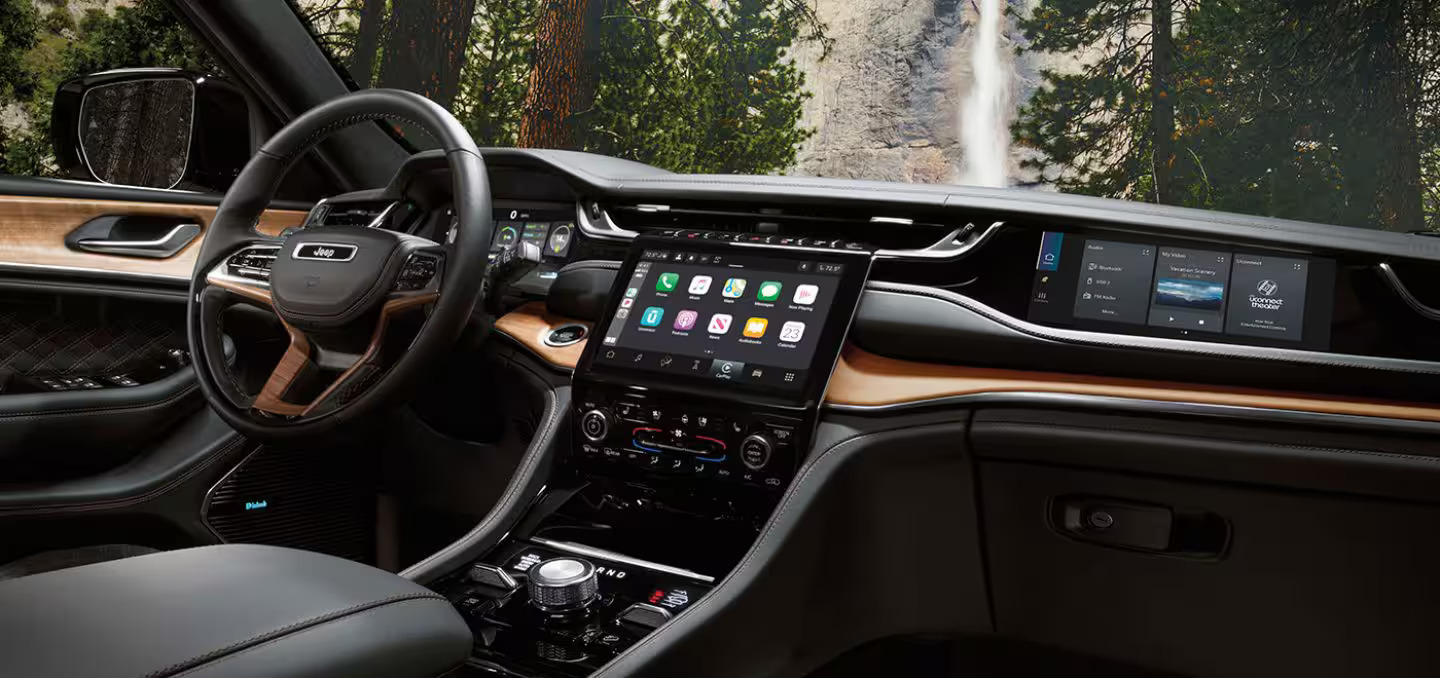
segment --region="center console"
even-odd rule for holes
[[[588,674],[707,595],[745,555],[809,452],[820,404],[871,266],[871,252],[850,244],[698,231],[676,231],[643,236],[633,243],[573,375],[572,445],[519,525],[495,550],[438,584],[470,621],[477,638],[472,667],[498,675],[565,676]]]

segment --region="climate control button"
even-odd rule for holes
[[[769,463],[774,447],[772,441],[766,436],[762,434],[753,434],[744,439],[740,447],[740,458],[747,468],[757,471],[761,470]]]
[[[585,412],[580,419],[580,426],[582,434],[589,440],[593,442],[601,442],[608,437],[611,426],[611,416],[607,411],[598,408]]]

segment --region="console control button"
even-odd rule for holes
[[[472,582],[508,591],[513,590],[519,586],[515,579],[502,569],[495,566],[483,563],[477,563],[469,570],[468,576]]]
[[[527,586],[532,602],[537,606],[548,611],[561,611],[576,610],[593,602],[599,596],[596,566],[580,558],[560,557],[541,562],[529,569]]]
[[[754,470],[761,470],[769,463],[774,445],[767,436],[760,434],[753,434],[743,440],[740,449],[741,459],[747,468]]]
[[[592,442],[599,442],[605,440],[609,433],[611,416],[605,410],[596,408],[583,414],[580,423],[582,434]]]
[[[624,610],[619,617],[620,621],[634,624],[653,630],[672,618],[671,612],[663,608],[645,603],[635,603]]]

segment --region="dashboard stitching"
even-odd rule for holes
[[[1280,356],[1254,355],[1243,353],[1243,349],[1267,350],[1262,347],[1238,346],[1231,350],[1192,347],[1182,340],[1172,340],[1187,345],[1179,346],[1144,346],[1139,343],[1129,343],[1071,336],[1071,332],[1053,330],[1020,321],[962,295],[936,288],[872,280],[866,289],[882,292],[927,297],[959,306],[1015,331],[1037,338],[1071,344],[1110,348],[1155,350],[1226,358],[1366,369],[1390,372],[1405,372],[1415,374],[1440,374],[1440,363],[1431,368],[1388,366],[1366,364],[1363,360],[1393,360],[1353,355],[1354,360],[1303,356]],[[1287,349],[1270,349],[1275,351],[1298,352]]]
[[[463,536],[444,549],[407,568],[401,575],[411,579],[411,573],[433,563],[443,562],[452,553],[462,553],[473,546],[475,541],[511,510],[510,503],[527,485],[531,475],[543,456],[542,452],[550,443],[557,428],[556,421],[563,413],[564,408],[558,407],[558,400],[553,389],[546,389],[546,406],[550,411],[543,426],[527,450],[525,462],[517,471],[506,491],[483,520]]]
[[[876,431],[859,434],[836,443],[812,459],[792,483],[783,500],[767,522],[764,532],[756,541],[739,565],[708,594],[693,606],[685,610],[661,628],[653,632],[606,664],[600,671],[592,674],[592,678],[605,675],[622,660],[654,641],[676,626],[675,622],[688,616],[693,616],[696,610],[704,609],[719,598],[718,594],[729,583],[748,570],[751,563],[760,553],[776,532],[776,526],[785,515],[790,504],[800,493],[800,489],[815,470],[820,467],[821,462],[851,443],[878,435],[886,431]]]

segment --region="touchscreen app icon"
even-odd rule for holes
[[[793,300],[795,304],[808,305],[813,304],[818,295],[818,286],[814,285],[799,285],[796,290]]]
[[[698,311],[686,309],[679,312],[673,326],[675,330],[686,331],[693,329],[695,327],[698,317]]]
[[[726,282],[721,294],[727,298],[738,298],[742,296],[746,287],[746,280],[739,278],[729,278]]]
[[[661,322],[664,316],[664,309],[660,307],[652,307],[647,307],[641,318],[641,325],[645,327],[657,327]]]
[[[783,324],[779,335],[780,341],[791,342],[798,342],[803,337],[806,323],[798,321],[788,321]]]
[[[768,319],[759,317],[752,317],[747,320],[745,327],[743,331],[744,336],[751,338],[758,338],[763,337],[768,327]]]
[[[727,314],[713,314],[708,325],[708,332],[712,334],[726,334],[730,328],[733,319],[731,315]]]
[[[678,283],[679,277],[678,273],[667,272],[660,275],[656,284],[656,291],[663,292],[669,292],[674,290]]]
[[[782,283],[777,281],[763,281],[760,286],[757,295],[759,301],[774,301],[779,298],[783,287]]]
[[[711,276],[698,275],[693,277],[688,290],[689,294],[694,295],[703,295],[707,293],[710,288],[712,280]]]

